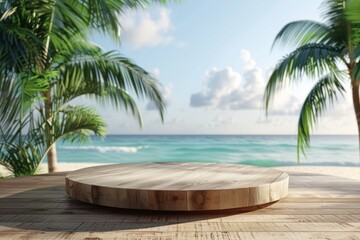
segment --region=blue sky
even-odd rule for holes
[[[114,112],[115,109],[98,107],[102,115],[106,118],[110,134],[296,134],[297,124],[297,114],[303,100],[311,86],[311,80],[305,81],[301,84],[285,90],[277,98],[267,119],[261,105],[261,100],[265,84],[271,70],[282,56],[292,49],[276,47],[271,51],[272,42],[279,31],[286,23],[300,19],[321,20],[320,0],[293,1],[285,0],[276,0],[272,1],[260,0],[245,1],[241,0],[186,0],[180,3],[163,6],[152,6],[143,10],[127,12],[120,17],[123,29],[121,46],[114,44],[109,38],[102,36],[92,36],[93,40],[107,50],[117,50],[156,76],[162,83],[164,96],[168,103],[164,124],[161,124],[158,114],[145,101],[138,103],[142,111],[144,123],[143,129],[139,129],[135,121],[124,112]],[[352,112],[350,98],[340,99],[339,105],[326,113],[315,132],[319,134],[356,134],[355,118]]]

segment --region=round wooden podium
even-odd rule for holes
[[[232,209],[260,205],[276,201],[286,196],[288,192],[288,174],[273,169],[234,164],[203,163],[185,162],[155,162],[151,163],[120,164],[108,165],[86,168],[69,173],[66,177],[66,190],[69,196],[78,200],[94,204],[112,207],[136,209],[175,211],[199,211]]]

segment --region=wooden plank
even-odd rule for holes
[[[0,180],[0,239],[130,239],[134,240],[145,239],[158,240],[191,239],[295,239],[360,239],[360,182],[329,176],[314,176],[313,174],[297,173],[290,175],[289,192],[288,196],[271,205],[264,208],[255,208],[242,211],[238,210],[207,212],[166,212],[125,210],[98,206],[80,202],[66,196],[64,174],[55,176],[47,175]],[[148,193],[147,197],[157,199],[150,202],[164,202],[173,195],[152,195]],[[106,192],[102,192],[98,189],[93,192],[94,199],[103,198],[108,201],[104,196]],[[135,194],[134,198],[139,200],[141,204],[149,204],[140,200],[146,197]],[[116,197],[126,199],[127,193],[118,193]],[[184,169],[196,169],[199,165],[192,167],[184,165]],[[233,192],[227,196],[236,198],[237,193]],[[220,195],[224,200],[229,197]]]

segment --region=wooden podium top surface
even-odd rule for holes
[[[234,164],[171,162],[153,162],[151,163],[125,164],[108,165],[97,167],[93,167],[79,170],[67,175],[67,178],[77,182],[106,187],[117,188],[147,190],[180,191],[203,190],[214,190],[233,189],[255,187],[272,183],[283,180],[288,174],[268,168],[261,168],[250,166]]]
[[[176,211],[199,211],[233,209],[265,204],[276,201],[288,194],[288,175],[283,172],[267,168],[263,168],[234,164],[175,162],[154,162],[152,163],[120,164],[100,166],[82,169],[69,173],[66,177],[66,190],[71,197],[86,202],[106,206],[122,208],[155,210]]]

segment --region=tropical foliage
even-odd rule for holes
[[[320,116],[322,116],[328,105],[332,105],[339,97],[345,93],[345,84],[351,85],[353,101],[359,132],[360,134],[360,105],[359,98],[360,66],[359,62],[360,58],[360,1],[326,0],[322,4],[324,23],[312,21],[298,21],[292,22],[284,26],[275,38],[274,45],[291,46],[296,49],[282,58],[273,71],[267,84],[264,95],[264,103],[267,112],[277,90],[278,91],[287,85],[295,83],[305,78],[318,79],[304,101],[300,113],[298,124],[298,148],[297,146],[298,159],[301,152],[305,154],[305,150],[310,147],[310,132],[317,124]]]
[[[102,137],[106,132],[105,122],[99,114],[91,107],[73,104],[75,99],[87,97],[106,105],[110,104],[117,108],[128,111],[141,123],[141,116],[132,94],[141,99],[147,98],[156,104],[162,120],[165,105],[158,88],[159,84],[150,74],[116,51],[105,52],[99,47],[89,42],[88,37],[89,33],[94,31],[111,36],[114,41],[120,42],[120,28],[119,15],[128,9],[142,7],[152,2],[167,2],[152,0],[86,0],[82,1],[68,0],[41,0],[37,1],[23,0],[0,0],[0,104],[0,142],[0,163],[17,176],[34,174],[39,164],[47,154],[50,172],[56,171],[56,149],[55,144],[59,139],[82,142],[88,140],[91,132]]]

